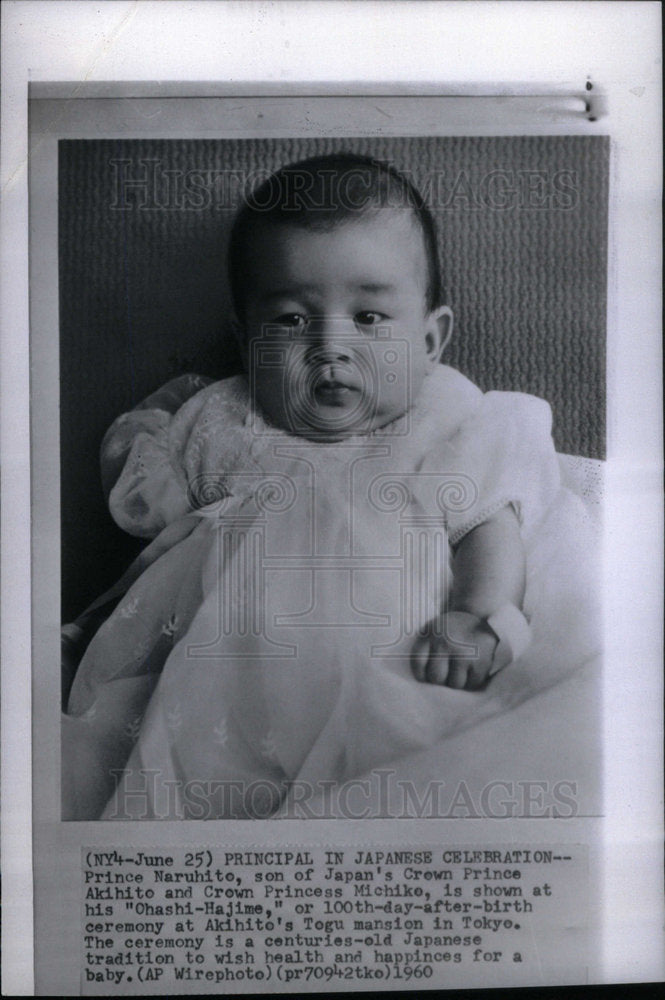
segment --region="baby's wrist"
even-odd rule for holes
[[[498,640],[495,634],[489,627],[485,618],[477,613],[461,609],[449,609],[444,616],[443,633],[445,637],[454,643],[473,643],[482,642],[483,648],[487,650],[487,655],[492,656]]]
[[[531,644],[532,638],[532,632],[529,622],[521,610],[515,604],[507,602],[491,614],[485,620],[486,625],[496,637],[498,641],[493,657],[493,661],[489,676],[492,676],[519,658]]]
[[[489,676],[492,676],[519,658],[531,644],[532,636],[530,624],[521,610],[514,604],[507,602],[487,616],[464,608],[451,608],[446,615],[449,629],[452,621],[457,621],[467,633],[472,630],[481,629],[492,634],[497,644],[494,651]]]
[[[449,608],[446,614],[446,618],[454,617],[462,619],[474,620],[479,622],[483,620],[483,616],[473,611],[471,611],[465,608]]]
[[[459,635],[460,637],[469,636],[473,633],[482,632],[490,632],[483,617],[477,613],[463,609],[457,609],[453,608],[448,610],[445,616],[446,625],[445,632],[453,638]]]

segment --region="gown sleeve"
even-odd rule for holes
[[[151,539],[157,536],[163,528],[190,510],[186,479],[179,464],[173,461],[170,434],[174,414],[193,396],[213,381],[202,376],[185,375],[171,381],[150,396],[133,410],[117,418],[103,438],[100,456],[103,488],[114,520],[122,529],[135,536]]]
[[[560,487],[559,466],[551,434],[551,409],[545,401],[529,394],[506,392],[488,392],[472,415],[465,419],[447,444],[445,466],[448,478],[448,488],[444,496],[444,507],[450,542],[454,546],[472,529],[485,521],[505,506],[512,505],[518,517],[523,537],[529,537],[552,503]],[[429,461],[435,463],[438,457],[434,454]]]

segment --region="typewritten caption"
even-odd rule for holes
[[[317,991],[334,987],[353,989],[402,989],[476,983],[546,983],[550,972],[559,980],[584,981],[587,921],[582,903],[587,895],[587,854],[585,846],[501,845],[487,846],[369,847],[197,848],[82,848],[82,883],[81,986],[83,994]]]

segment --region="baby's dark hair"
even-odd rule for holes
[[[428,268],[425,302],[428,313],[443,304],[443,297],[436,230],[432,215],[420,193],[407,177],[389,164],[373,158],[349,153],[340,153],[313,157],[283,167],[269,177],[247,196],[236,216],[231,233],[228,257],[229,278],[234,305],[239,318],[243,320],[248,272],[248,252],[252,230],[259,225],[287,224],[309,230],[328,230],[360,216],[383,208],[410,209],[422,233]]]

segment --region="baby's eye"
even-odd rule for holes
[[[354,321],[361,326],[376,326],[388,318],[380,312],[368,310],[369,311],[361,311],[355,314]]]
[[[280,326],[287,327],[291,329],[298,329],[304,327],[307,322],[307,317],[298,313],[286,313],[275,318],[274,323]]]

